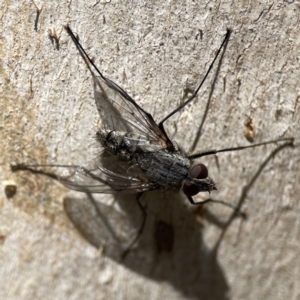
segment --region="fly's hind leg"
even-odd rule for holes
[[[142,222],[140,227],[135,237],[129,245],[124,251],[122,254],[122,259],[124,259],[142,235],[146,222],[147,214],[145,208],[140,201],[142,196],[144,193],[145,192],[141,192],[137,194],[137,198],[136,198],[138,205],[142,212],[143,216]]]

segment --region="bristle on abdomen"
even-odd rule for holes
[[[119,157],[119,159],[124,160],[130,160],[134,154],[142,151],[142,146],[150,145],[149,141],[145,141],[144,137],[142,137],[136,134],[117,131],[111,130],[101,129],[96,133],[97,139],[105,150],[114,155]]]

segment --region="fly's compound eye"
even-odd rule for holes
[[[193,178],[200,179],[204,179],[208,177],[208,171],[207,167],[203,164],[197,164],[192,168],[190,172],[190,176]],[[191,181],[186,181],[183,186],[183,192],[188,196],[193,196],[199,193],[201,189],[196,185],[190,182]]]
[[[190,173],[191,177],[199,179],[204,179],[208,177],[208,171],[207,167],[203,164],[197,164],[191,169]]]

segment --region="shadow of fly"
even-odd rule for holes
[[[237,151],[280,142],[293,145],[293,138],[281,138],[251,145],[188,153],[174,141],[170,139],[164,128],[164,123],[188,104],[196,97],[221,52],[226,47],[232,31],[228,29],[223,41],[218,50],[203,79],[191,97],[170,113],[157,124],[154,120],[152,115],[139,106],[121,87],[103,75],[86,52],[70,28],[66,26],[65,28],[94,75],[92,69],[96,71],[97,75],[94,79],[100,89],[101,97],[106,100],[98,104],[98,110],[102,119],[102,124],[96,134],[96,139],[102,149],[100,155],[91,163],[84,165],[35,165],[17,164],[11,166],[13,171],[26,170],[36,174],[41,174],[51,177],[70,189],[87,193],[137,193],[137,201],[144,216],[138,235],[131,244],[132,246],[139,237],[144,227],[146,218],[146,212],[140,200],[144,192],[161,189],[175,191],[182,190],[192,205],[202,205],[208,202],[220,203],[237,210],[233,205],[224,201],[209,199],[196,203],[192,197],[201,192],[211,192],[217,189],[214,180],[209,177],[207,167],[201,163],[194,164],[195,159],[205,156],[225,152]],[[69,172],[65,177],[39,169],[37,167],[60,167],[67,168]]]

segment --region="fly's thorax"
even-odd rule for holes
[[[145,146],[149,145],[149,141],[145,141],[144,137],[137,134],[119,131],[103,129],[100,129],[96,135],[97,139],[105,150],[111,154],[116,155],[119,159],[124,160],[131,160],[134,154],[138,152],[142,152]]]
[[[183,152],[170,153],[170,152],[163,150],[158,151],[146,153],[136,153],[132,159],[132,163],[138,165],[140,169],[144,171],[149,179],[157,183],[162,186],[167,187],[173,187],[180,189],[184,180],[185,180],[188,175],[189,170],[190,166],[190,162],[185,153]]]

